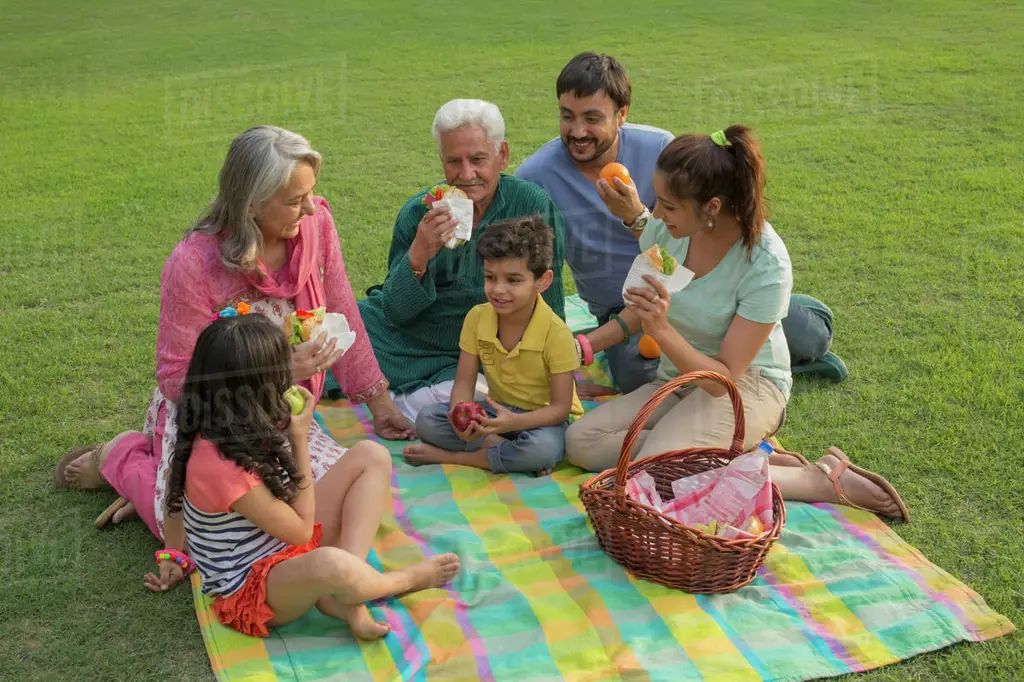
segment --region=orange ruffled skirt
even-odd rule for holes
[[[275,614],[266,602],[267,594],[267,577],[272,568],[283,561],[302,555],[320,546],[322,531],[321,524],[314,524],[312,540],[304,545],[290,546],[270,556],[264,558],[254,563],[242,587],[227,598],[216,597],[211,607],[221,623],[244,634],[259,637],[267,637],[269,633],[268,622],[272,620]]]

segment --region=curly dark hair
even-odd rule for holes
[[[478,239],[477,244],[477,253],[483,261],[494,261],[513,258],[525,260],[528,269],[539,279],[552,267],[553,253],[553,243],[551,230],[538,213],[531,216],[506,219],[487,226]]]
[[[291,454],[286,428],[291,418],[291,411],[283,395],[292,383],[288,344],[282,330],[260,314],[252,314],[216,320],[202,332],[197,340],[177,408],[176,422],[178,433],[172,457],[167,502],[168,512],[181,511],[188,463],[196,437],[200,437],[216,445],[221,455],[259,478],[275,497],[287,502],[293,499],[302,481]]]

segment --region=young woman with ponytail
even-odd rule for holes
[[[787,311],[792,287],[791,263],[785,244],[766,219],[765,159],[750,127],[735,125],[711,135],[689,134],[677,137],[659,154],[653,181],[657,199],[652,220],[640,238],[640,250],[662,246],[695,275],[691,284],[671,296],[657,279],[648,278],[649,287],[628,289],[622,317],[633,334],[641,329],[660,345],[661,359],[656,380],[618,399],[603,404],[570,426],[566,435],[566,454],[571,463],[594,472],[616,465],[625,434],[639,410],[662,384],[682,374],[702,370],[717,372],[733,380],[742,396],[746,426],[746,451],[777,431],[783,423],[792,382],[789,353],[781,322]],[[814,465],[791,455],[773,454],[772,476],[787,499],[837,502],[859,506],[887,516],[907,516],[895,490],[881,477],[853,466],[839,453],[826,455]],[[675,393],[662,403],[645,425],[633,457],[643,457],[694,446],[729,447],[734,426],[731,404],[721,385],[703,382]],[[621,341],[624,332],[617,322],[611,322],[590,333],[585,340],[594,353]]]

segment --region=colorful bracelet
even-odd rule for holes
[[[575,337],[581,359],[581,364],[584,366],[588,366],[592,364],[594,360],[594,354],[591,343],[585,335],[580,334]]]
[[[617,322],[620,326],[623,332],[624,336],[622,343],[628,343],[631,337],[631,335],[628,324],[616,313],[614,313],[609,316],[609,319]]]
[[[161,549],[153,553],[158,564],[164,561],[173,561],[181,567],[183,574],[187,576],[194,571],[196,567],[194,562],[186,555],[178,550],[168,549]]]

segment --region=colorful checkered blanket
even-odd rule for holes
[[[492,680],[531,682],[563,680],[806,680],[871,669],[960,642],[979,642],[1013,632],[1013,624],[989,608],[978,594],[929,561],[873,515],[841,506],[788,503],[786,528],[754,583],[730,595],[694,596],[633,578],[600,551],[578,496],[579,486],[589,475],[565,465],[549,477],[496,475],[463,466],[409,466],[398,455],[402,444],[387,443],[395,455],[390,505],[369,560],[378,569],[396,569],[437,553],[457,552],[463,571],[452,585],[370,605],[374,616],[389,621],[393,632],[379,642],[357,642],[344,624],[314,611],[263,640],[246,637],[219,625],[193,578],[195,605],[212,667],[219,681],[234,681],[421,680],[433,682]],[[374,437],[366,410],[340,401],[320,405],[321,420],[342,445]],[[569,310],[574,329],[585,326],[585,311]]]

